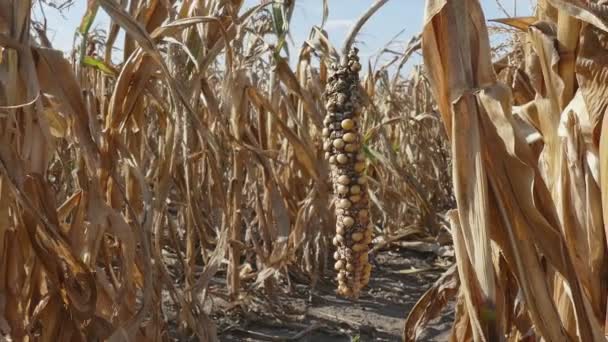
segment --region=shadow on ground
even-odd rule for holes
[[[296,286],[294,293],[281,295],[278,299],[282,307],[288,307],[298,313],[295,318],[288,321],[267,319],[260,316],[231,315],[221,309],[216,311],[213,317],[218,324],[221,341],[324,341],[331,342],[354,341],[364,342],[371,341],[401,341],[401,332],[405,318],[420,297],[440,275],[443,270],[439,269],[412,273],[407,270],[426,268],[434,262],[435,254],[423,253],[402,249],[378,253],[372,278],[366,292],[356,301],[345,300],[336,296],[334,292],[334,285],[329,282],[320,285],[311,293],[303,286]],[[453,306],[446,308],[440,317],[429,325],[419,340],[427,342],[447,341],[448,335],[453,317]]]

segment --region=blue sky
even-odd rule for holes
[[[403,31],[392,46],[395,50],[402,50],[410,37],[421,30],[425,0],[389,0],[368,22],[363,28],[358,36],[357,45],[360,49],[362,58],[366,59],[376,53],[401,31]],[[359,16],[372,4],[375,0],[328,0],[330,11],[329,17],[325,27],[334,46],[339,47],[350,28]],[[74,30],[78,25],[87,5],[85,0],[76,0],[74,5],[62,15],[55,10],[51,9],[45,10],[50,30],[48,34],[55,48],[67,51],[71,49],[74,37]],[[296,0],[296,6],[292,21],[291,32],[294,46],[290,46],[294,55],[308,35],[312,26],[321,24],[322,15],[322,0]],[[499,2],[510,16],[517,10],[517,15],[529,15],[532,11],[533,0],[480,0],[487,19],[505,17],[505,13],[500,9]],[[93,27],[107,29],[108,18],[104,15],[99,15]],[[258,4],[261,0],[245,0],[245,7]],[[36,18],[41,18],[39,9],[35,14]]]

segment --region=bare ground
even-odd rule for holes
[[[221,341],[326,341],[331,342],[354,341],[401,341],[401,333],[405,318],[418,299],[440,275],[451,262],[447,259],[437,257],[436,253],[415,251],[408,248],[398,248],[376,254],[373,274],[366,292],[356,301],[346,300],[335,296],[334,285],[329,281],[324,282],[311,292],[306,285],[293,285],[293,291],[279,295],[274,301],[283,311],[282,315],[270,314],[271,310],[262,304],[258,308],[253,299],[237,310],[215,296],[212,317],[218,324],[218,331]],[[418,341],[446,341],[454,314],[452,306],[446,308],[440,317],[429,325]],[[226,287],[222,279],[218,278],[212,288],[212,292],[219,293]]]

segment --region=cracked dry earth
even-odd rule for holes
[[[336,297],[334,284],[328,282],[319,284],[312,293],[303,285],[294,285],[295,289],[294,293],[280,295],[278,300],[283,308],[288,307],[297,314],[288,319],[271,319],[260,314],[252,315],[234,314],[215,297],[215,311],[212,317],[218,324],[218,331],[221,341],[326,341],[330,342],[347,341],[401,341],[401,333],[405,318],[420,297],[450,264],[449,260],[437,257],[435,253],[414,251],[404,248],[381,252],[376,255],[374,268],[369,285],[358,300],[352,301]],[[449,305],[439,318],[430,323],[418,340],[427,342],[440,341],[447,341],[454,314],[453,306]],[[224,286],[219,278],[212,287],[220,290]]]

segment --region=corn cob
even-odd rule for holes
[[[346,61],[339,65],[332,64],[325,93],[327,114],[325,119],[323,132],[325,156],[330,163],[334,194],[336,195],[335,210],[337,218],[336,231],[333,243],[336,247],[334,257],[338,283],[338,294],[346,297],[357,298],[361,290],[369,281],[371,269],[368,259],[368,252],[372,237],[372,230],[369,222],[369,204],[366,187],[366,179],[363,173],[365,168],[365,158],[361,151],[360,116],[361,107],[360,102],[358,73],[361,68],[355,47],[348,55]]]

